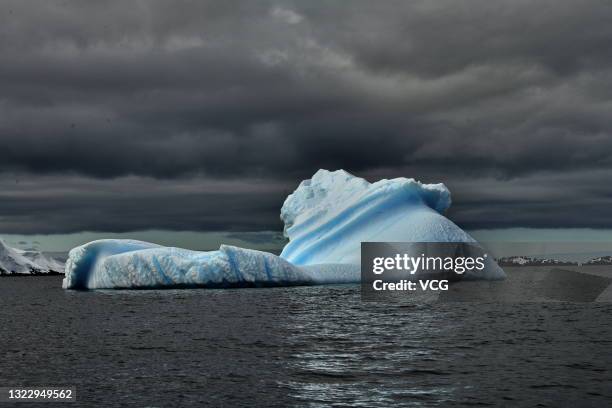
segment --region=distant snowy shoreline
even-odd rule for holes
[[[29,276],[52,275],[63,275],[64,268],[64,264],[58,260],[39,251],[33,250],[22,250],[8,246],[4,241],[0,240],[0,276]]]
[[[51,272],[44,272],[22,273],[4,273],[0,272],[0,278],[7,278],[30,277],[34,277],[57,276],[64,276],[64,272],[49,271]]]

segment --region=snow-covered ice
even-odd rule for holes
[[[22,250],[8,246],[4,241],[0,240],[0,274],[8,275],[13,274],[44,274],[52,272],[58,273],[64,271],[64,266],[61,262],[38,251],[32,250]]]
[[[281,218],[285,224],[285,235],[290,239],[279,257],[269,253],[223,245],[219,250],[203,252],[169,247],[134,240],[99,240],[71,249],[66,266],[63,288],[89,289],[104,288],[140,288],[193,286],[224,287],[303,285],[360,282],[360,243],[365,241],[426,242],[475,242],[471,237],[443,215],[450,205],[450,191],[442,184],[422,184],[412,179],[400,178],[369,183],[342,170],[335,171],[319,170],[310,180],[306,180],[286,199],[281,211]],[[497,279],[504,277],[503,271],[491,261],[485,270],[486,275],[472,277]]]
[[[99,240],[72,250],[66,267],[65,288],[131,288],[196,286],[221,287],[309,285],[320,283],[344,283],[358,281],[360,270],[350,265],[326,265],[324,269],[317,266],[296,266],[278,256],[265,252],[224,245],[217,251],[202,252],[170,247],[157,247],[145,242],[116,240]],[[107,246],[112,247],[111,251],[103,251]]]

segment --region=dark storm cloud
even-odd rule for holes
[[[58,232],[67,233],[86,231],[122,232],[151,229],[242,232],[246,231],[283,230],[278,214],[288,188],[282,184],[258,181],[240,182],[220,182],[195,180],[155,180],[150,178],[130,177],[110,180],[92,179],[76,176],[58,176],[30,177],[26,176],[17,182],[11,178],[0,179],[0,232],[11,234],[49,234]],[[243,234],[245,238],[256,239],[258,234]]]
[[[338,2],[70,2],[14,2],[0,5],[0,141],[3,147],[0,168],[8,181],[13,173],[42,178],[31,187],[42,188],[47,175],[82,185],[72,196],[49,190],[44,202],[27,202],[39,193],[5,194],[0,205],[1,229],[29,231],[124,230],[143,228],[260,230],[278,228],[277,214],[285,194],[319,168],[345,168],[362,176],[405,176],[448,183],[455,196],[454,218],[465,227],[525,226],[581,226],[612,227],[604,204],[612,193],[612,186],[585,191],[577,175],[603,180],[612,176],[612,51],[612,6],[606,1],[504,1],[434,1]],[[95,193],[88,186],[107,182],[119,189],[134,185],[133,174],[152,190],[172,179],[194,186],[215,178],[233,181],[256,179],[284,186],[272,192],[256,187],[250,191],[179,193],[171,189],[153,196],[145,188],[122,195],[115,190]],[[559,188],[580,200],[555,201],[549,174],[567,181]],[[536,202],[521,199],[522,190],[536,187],[549,192]],[[506,191],[492,200],[489,191]]]

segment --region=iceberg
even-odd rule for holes
[[[132,240],[99,240],[71,249],[66,265],[63,287],[67,289],[97,289],[110,288],[121,289],[176,287],[209,287],[213,288],[309,285],[360,282],[360,242],[476,242],[471,237],[443,215],[451,203],[449,190],[442,184],[423,184],[413,179],[399,178],[371,183],[341,170],[335,171],[319,170],[311,179],[303,181],[293,193],[286,198],[281,210],[281,218],[285,225],[284,234],[289,239],[280,256],[260,251],[223,245],[217,251],[195,251]],[[481,275],[467,276],[472,278],[499,279],[504,277],[504,271],[491,260]]]

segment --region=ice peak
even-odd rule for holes
[[[329,171],[321,168],[308,180],[304,180],[292,194],[287,197],[281,210],[281,218],[285,225],[284,234],[290,241],[284,249],[281,256],[296,264],[306,264],[332,262],[347,263],[358,263],[360,243],[366,241],[413,241],[446,242],[451,241],[466,242],[474,239],[442,215],[451,205],[450,193],[444,184],[424,184],[411,178],[382,179],[372,184],[343,170]]]

